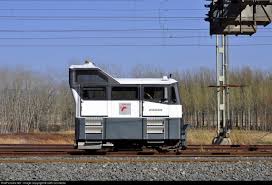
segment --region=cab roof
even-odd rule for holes
[[[136,85],[134,84],[157,84],[159,85],[164,84],[164,85],[177,83],[177,81],[171,78],[169,79],[170,78],[165,79],[161,78],[114,78],[121,84],[125,84],[127,85],[132,84]]]
[[[164,76],[161,78],[115,78],[95,65],[94,63],[90,62],[86,62],[85,64],[75,65],[71,65],[68,69],[75,70],[79,69],[77,70],[83,69],[81,70],[93,69],[98,70],[109,78],[113,80],[115,83],[127,85],[132,84],[132,85],[149,84],[168,85],[173,84],[178,82],[174,79],[166,77],[168,76]]]

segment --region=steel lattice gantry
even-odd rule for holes
[[[210,22],[210,34],[212,35],[216,34],[233,35],[253,35],[257,30],[258,26],[266,26],[271,23],[272,17],[272,0],[213,0],[210,4],[206,6],[210,8],[208,13],[208,17],[204,20]]]
[[[229,64],[228,47],[228,40],[227,35],[252,35],[257,32],[258,26],[266,26],[271,23],[272,17],[272,0],[206,0],[212,2],[205,7],[209,8],[208,17],[204,20],[210,22],[210,35],[216,35],[216,66],[217,82],[216,86],[211,86],[217,88],[217,126],[218,124],[217,137],[213,141],[213,143],[218,144],[230,144],[228,123],[230,122],[229,103],[229,87],[242,87],[238,85],[230,85],[228,81],[228,68]]]

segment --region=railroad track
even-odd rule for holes
[[[157,151],[157,150],[146,149],[139,151],[120,150],[118,151],[106,151],[106,150],[94,152],[88,152],[80,150],[74,149],[74,145],[38,145],[22,144],[18,145],[10,144],[6,144],[4,145],[0,145],[0,156],[55,156],[61,156],[84,155],[93,155],[120,156],[187,156],[194,156],[199,157],[203,156],[210,157],[226,156],[231,157],[235,156],[254,157],[272,157],[272,145],[189,145],[186,150]]]

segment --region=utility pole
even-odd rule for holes
[[[229,137],[230,132],[229,127],[230,116],[229,109],[229,100],[228,69],[228,58],[227,36],[223,35],[216,35],[216,74],[217,78],[216,78],[217,100],[217,135],[213,140],[213,144],[231,144],[231,141]]]

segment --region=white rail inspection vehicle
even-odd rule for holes
[[[69,81],[76,107],[75,122],[76,137],[75,140],[77,148],[86,150],[90,149],[95,151],[104,147],[171,147],[186,147],[186,130],[187,126],[183,122],[183,116],[182,107],[179,94],[178,82],[175,80],[166,76],[162,78],[115,78],[90,62],[80,65],[71,65],[69,69]]]

